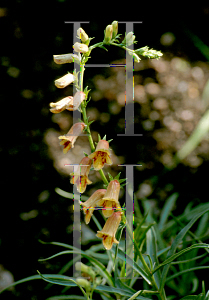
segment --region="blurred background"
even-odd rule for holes
[[[82,26],[89,36],[94,38],[91,44],[102,41],[105,27],[114,20],[123,21],[140,21],[144,23],[134,25],[134,33],[138,42],[136,48],[147,46],[162,51],[163,57],[159,60],[142,59],[140,63],[134,65],[135,133],[142,133],[143,137],[118,137],[117,133],[124,133],[125,70],[121,67],[109,68],[86,68],[84,84],[91,88],[91,100],[87,111],[90,119],[95,120],[91,127],[95,142],[99,132],[102,137],[106,134],[108,140],[113,139],[110,145],[112,150],[113,166],[104,169],[115,176],[119,170],[125,178],[125,170],[119,169],[118,164],[142,164],[134,170],[135,177],[134,188],[138,202],[148,200],[152,207],[157,219],[164,202],[172,193],[177,193],[178,197],[173,212],[174,216],[182,213],[187,205],[195,206],[208,201],[209,134],[207,133],[195,149],[174,168],[172,164],[174,156],[187,140],[208,108],[209,50],[208,30],[209,6],[197,5],[184,11],[176,7],[172,11],[149,9],[132,14],[109,17],[97,16],[90,18],[87,13],[82,17],[75,17],[77,8],[67,1],[41,1],[17,1],[1,2],[0,11],[1,45],[0,49],[1,105],[1,171],[0,246],[0,289],[14,280],[37,274],[37,270],[43,273],[57,273],[62,265],[62,258],[57,262],[39,263],[38,259],[55,253],[57,249],[52,246],[42,245],[39,240],[48,242],[54,241],[72,244],[73,201],[58,194],[55,188],[72,193],[73,189],[69,182],[70,170],[63,166],[67,163],[79,163],[84,152],[89,153],[88,139],[84,136],[78,139],[73,150],[64,156],[57,137],[67,132],[72,124],[72,113],[64,112],[56,115],[49,112],[49,104],[72,94],[72,87],[57,89],[54,84],[54,80],[72,71],[73,65],[56,65],[53,61],[53,54],[72,53],[73,37],[73,25],[63,21],[90,21]],[[57,291],[55,286],[49,291],[44,290],[46,284],[40,280],[20,285],[1,295],[2,299],[45,299]],[[94,49],[90,64],[125,63],[125,52],[118,48],[108,47],[108,53],[102,49]],[[103,187],[99,175],[91,171],[89,178],[95,183],[88,186],[85,195],[89,197],[95,189]],[[119,32],[124,36],[125,24],[119,24]]]

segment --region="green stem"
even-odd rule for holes
[[[91,149],[92,152],[96,151],[95,150],[95,148],[91,133],[89,124],[86,111],[86,106],[84,102],[81,103],[81,107],[84,123],[85,123],[87,127],[86,129],[88,136],[89,142]],[[80,91],[83,92],[83,83],[84,71],[85,69],[84,64],[81,64],[80,67]],[[99,171],[100,175],[102,179],[105,184],[108,184],[108,181],[102,169],[100,170]],[[99,44],[101,44],[100,42]]]

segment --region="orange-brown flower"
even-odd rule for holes
[[[74,147],[74,144],[78,136],[81,134],[85,127],[85,123],[78,122],[80,123],[75,123],[71,128],[67,134],[63,136],[60,136],[57,138],[61,139],[60,145],[64,145],[64,147],[63,152],[66,153],[72,148]]]
[[[95,170],[99,170],[103,168],[105,163],[109,165],[113,164],[112,163],[112,161],[110,157],[109,144],[109,142],[105,140],[100,140],[97,145],[96,149],[97,150],[88,156],[92,159],[93,159],[93,166]]]
[[[90,220],[95,208],[97,205],[98,200],[101,200],[106,192],[106,189],[98,189],[100,190],[95,191],[88,200],[84,202],[80,202],[80,204],[83,206],[83,210],[85,215],[85,222],[87,225],[90,221]]]
[[[118,199],[119,197],[120,187],[120,183],[117,181],[119,180],[112,180],[109,184],[107,188],[106,192],[103,198],[99,201],[97,202],[98,206],[103,206],[104,209],[102,210],[103,214],[106,218],[110,217],[113,213],[114,212],[114,208],[120,208],[120,204]]]
[[[91,167],[92,161],[90,158],[86,157],[84,157],[81,161],[79,165],[80,166],[75,167],[76,171],[72,173],[69,175],[73,176],[70,181],[70,183],[75,184],[77,187],[77,191],[81,193],[84,193],[86,189],[87,184],[91,184],[92,182],[88,179],[88,175]]]
[[[101,231],[97,231],[97,235],[96,236],[103,239],[103,244],[106,249],[109,250],[112,248],[113,243],[119,244],[117,243],[120,243],[116,240],[115,235],[116,233],[121,220],[121,216],[122,212],[120,211],[116,212],[114,212],[111,217],[108,218],[102,230]]]

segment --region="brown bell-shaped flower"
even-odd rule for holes
[[[98,200],[101,200],[106,192],[106,189],[98,189],[100,190],[95,191],[88,200],[84,202],[80,202],[80,204],[83,206],[83,210],[85,215],[85,222],[87,225],[90,221],[90,220],[95,208],[97,205]]]
[[[106,192],[104,196],[101,200],[98,201],[98,206],[103,206],[103,210],[102,211],[103,215],[107,218],[111,216],[113,213],[115,208],[120,208],[120,204],[118,199],[119,197],[120,188],[120,184],[118,180],[112,180],[109,184],[107,188]]]
[[[115,235],[119,226],[121,220],[121,216],[122,212],[120,211],[116,211],[118,212],[114,212],[111,217],[108,218],[102,230],[97,232],[96,236],[103,239],[103,244],[106,249],[109,250],[112,248],[113,243],[119,244],[117,243],[120,243],[116,240]]]
[[[112,163],[112,161],[110,157],[109,144],[109,142],[105,140],[100,140],[97,145],[96,149],[97,150],[88,156],[92,159],[93,159],[93,166],[95,170],[99,170],[103,168],[105,163],[109,165],[113,164]]]
[[[75,167],[76,171],[70,174],[72,177],[70,181],[70,183],[75,184],[77,187],[77,191],[80,193],[84,193],[86,189],[87,184],[91,184],[92,182],[88,179],[88,175],[91,167],[92,161],[90,158],[86,157],[84,157],[81,161],[79,165]]]
[[[85,127],[85,123],[78,122],[80,123],[75,123],[71,128],[67,134],[63,136],[60,136],[57,138],[61,139],[60,145],[64,145],[64,147],[63,152],[66,153],[72,148],[74,147],[74,144],[78,136],[81,134]]]

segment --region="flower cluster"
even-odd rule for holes
[[[104,216],[107,220],[102,230],[97,232],[97,236],[103,239],[103,245],[108,250],[112,248],[113,243],[118,243],[115,237],[116,232],[121,220],[121,209],[118,198],[119,198],[120,184],[118,180],[111,180],[106,189],[100,189],[93,193],[87,201],[80,203],[85,215],[85,221],[88,225],[95,208],[101,209]],[[109,142],[104,138],[99,140],[95,150],[89,155],[82,158],[78,166],[74,167],[74,172],[70,174],[71,176],[70,183],[76,185],[77,191],[80,193],[85,193],[87,185],[92,184],[88,177],[92,164],[95,171],[101,171],[105,164],[112,165],[112,161],[110,155]],[[55,81],[55,86],[58,88],[64,88],[73,82],[77,86],[77,91],[74,96],[68,96],[55,103],[51,102],[50,105],[50,111],[53,113],[59,113],[65,110],[73,111],[78,109],[87,98],[88,92],[84,93],[81,89],[78,88],[78,80],[76,74],[69,73]],[[59,64],[72,63],[70,62],[82,63],[82,55],[88,56],[90,52],[88,47],[90,40],[88,36],[82,28],[78,28],[77,34],[81,41],[81,43],[76,42],[73,46],[74,51],[79,53],[78,54],[68,53],[70,54],[54,55],[53,57],[55,63]],[[73,147],[79,135],[88,127],[89,123],[87,122],[78,122],[72,126],[66,135],[59,136],[60,144],[64,146],[63,151],[65,154]],[[112,32],[116,37],[117,31],[117,21],[114,25],[114,31],[112,24],[110,29],[112,39]],[[115,212],[116,208],[120,211]]]
[[[74,53],[71,53],[53,56],[54,62],[58,64],[64,64],[74,62],[80,65],[80,75],[78,80],[78,75],[74,69],[73,74],[69,73],[54,81],[57,88],[64,88],[70,84],[73,83],[77,90],[75,95],[66,97],[55,103],[53,102],[50,103],[50,111],[53,113],[59,113],[65,110],[71,111],[80,110],[83,116],[83,121],[74,124],[70,129],[66,135],[59,136],[60,141],[60,145],[64,146],[63,151],[65,154],[73,147],[78,137],[83,131],[87,131],[92,154],[85,154],[79,164],[71,175],[70,183],[76,185],[78,193],[85,193],[87,185],[93,184],[88,177],[90,171],[93,165],[94,170],[99,171],[102,178],[105,183],[105,189],[100,189],[94,192],[87,201],[80,203],[85,215],[85,221],[88,225],[95,208],[101,209],[103,215],[107,220],[102,230],[97,232],[97,237],[102,238],[104,247],[108,250],[112,248],[113,243],[119,244],[115,237],[118,227],[121,221],[122,213],[122,209],[119,202],[120,183],[126,179],[119,179],[119,174],[113,179],[109,173],[110,181],[107,180],[102,170],[105,164],[112,165],[111,155],[109,147],[109,141],[106,140],[106,135],[102,140],[100,137],[96,149],[91,134],[89,125],[92,123],[88,119],[86,112],[87,100],[89,91],[86,87],[83,91],[83,81],[84,67],[90,56],[91,51],[96,47],[100,47],[107,50],[104,45],[110,45],[117,46],[127,51],[133,58],[136,63],[140,61],[139,55],[143,55],[150,58],[158,58],[162,55],[160,51],[150,49],[146,46],[139,49],[134,50],[128,47],[136,43],[134,32],[128,32],[122,42],[119,41],[120,35],[118,32],[118,22],[113,20],[112,24],[106,26],[103,42],[97,43],[89,47],[91,39],[81,27],[77,31],[77,37],[81,40],[73,45]]]

